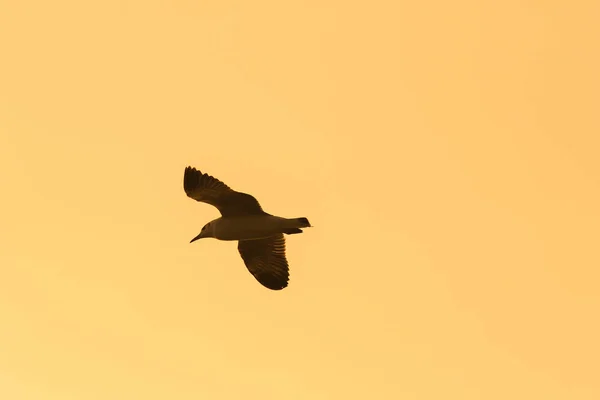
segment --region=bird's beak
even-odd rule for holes
[[[200,233],[200,234],[193,238],[190,242],[191,243],[201,238],[202,238],[202,233]]]

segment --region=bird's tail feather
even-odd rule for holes
[[[285,230],[282,232],[289,235],[294,234],[298,234],[303,232],[302,229],[298,228],[291,228],[286,230]]]
[[[298,228],[302,228],[311,227],[311,225],[309,221],[306,217],[302,217],[298,218],[295,218],[295,222],[296,221],[298,225],[297,226]]]

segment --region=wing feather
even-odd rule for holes
[[[239,241],[238,248],[240,254],[248,270],[256,279],[259,283],[268,288],[274,290],[280,290],[287,287],[289,278],[289,268],[285,253],[285,239],[282,233],[268,238],[252,240]]]
[[[223,217],[256,214],[265,214],[256,198],[248,194],[235,191],[221,181],[188,165],[185,170],[184,177],[184,190],[187,196],[195,200],[212,205],[218,209]]]

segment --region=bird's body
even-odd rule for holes
[[[283,234],[295,234],[302,233],[301,228],[311,227],[307,218],[284,218],[271,215],[263,211],[257,200],[251,195],[235,191],[217,179],[194,168],[186,167],[184,177],[184,190],[189,197],[201,202],[213,205],[220,211],[221,217],[207,223],[202,230],[191,242],[203,238],[211,237],[220,240],[228,241],[237,240],[239,252],[247,268],[262,285],[273,290],[280,290],[287,286],[289,275],[288,264],[285,255],[285,240]]]
[[[274,216],[267,214],[259,215],[253,215],[230,217],[222,217],[209,222],[207,229],[211,229],[212,237],[224,241],[261,239],[273,236],[282,233],[286,233],[290,234],[295,233],[301,233],[301,230],[297,232],[296,229],[308,227],[308,222],[301,218],[295,218],[291,219]]]

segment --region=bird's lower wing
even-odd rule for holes
[[[268,238],[262,239],[239,241],[238,248],[240,254],[249,272],[264,286],[273,290],[281,290],[287,286],[289,278],[289,268],[285,253],[285,240],[283,234],[279,234]]]

